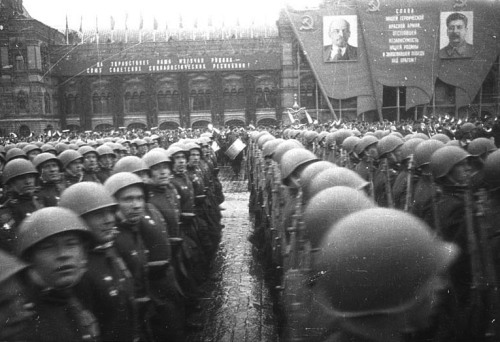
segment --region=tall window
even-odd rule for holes
[[[27,105],[28,101],[27,94],[23,91],[22,90],[18,92],[17,101],[18,109],[23,112],[25,112],[27,109]]]
[[[51,98],[49,94],[47,93],[45,93],[44,98],[44,105],[45,113],[48,114],[52,112],[51,105]]]
[[[207,90],[199,89],[200,90],[196,90],[192,89],[190,93],[190,107],[192,111],[207,111],[211,109],[211,92]]]

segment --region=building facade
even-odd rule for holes
[[[203,127],[210,123],[217,125],[273,125],[289,123],[288,109],[294,103],[294,94],[298,94],[299,105],[307,109],[311,117],[321,122],[336,120],[405,120],[421,118],[425,115],[496,115],[500,108],[499,92],[500,6],[497,1],[447,1],[407,0],[403,9],[397,2],[385,0],[371,1],[356,0],[326,1],[318,8],[306,10],[284,9],[274,25],[269,27],[182,28],[147,31],[117,30],[94,32],[60,32],[32,18],[19,0],[0,2],[0,134],[14,132],[24,135],[55,129],[86,130],[107,130],[118,127],[171,129],[178,127]],[[457,11],[469,18],[468,38],[474,48],[471,56],[448,58],[441,56],[442,44],[446,44],[446,16]],[[349,24],[349,43],[357,54],[352,60],[330,61],[325,52],[331,43],[330,28],[339,17]]]

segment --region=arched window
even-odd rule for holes
[[[204,109],[207,110],[211,110],[211,94],[210,90],[206,90],[204,96],[205,101],[204,102]]]
[[[257,88],[256,90],[255,97],[256,108],[265,108],[265,101],[263,92],[261,88]]]
[[[92,99],[92,110],[93,114],[101,114],[100,98],[98,94],[96,93],[94,93]]]
[[[27,110],[27,96],[25,92],[21,90],[22,91],[19,91],[17,98],[17,103],[19,110],[23,112]]]
[[[136,112],[140,111],[139,94],[136,92],[135,91],[132,95],[131,104],[131,112]]]
[[[139,96],[139,110],[137,111],[144,112],[147,110],[146,96],[145,92],[141,92]]]
[[[175,111],[179,111],[179,105],[180,101],[179,99],[179,95],[178,91],[174,91],[172,95],[172,106],[170,110]]]
[[[232,109],[231,106],[231,95],[230,90],[226,88],[223,92],[224,108],[227,109]]]
[[[236,108],[240,109],[244,109],[246,106],[246,99],[244,89],[240,88],[237,93],[236,98]]]
[[[51,107],[51,98],[49,94],[47,93],[45,93],[44,98],[44,105],[45,113],[47,114],[52,112]]]
[[[124,99],[125,112],[130,112],[132,111],[131,100],[131,95],[128,91],[127,93],[126,91]]]
[[[158,110],[161,111],[167,111],[167,94],[160,90],[157,95]]]
[[[66,98],[66,108],[67,114],[71,114],[75,113],[75,103],[74,96],[71,94],[69,94]]]
[[[105,113],[110,113],[111,111],[111,94],[109,93],[107,94],[103,93],[102,96],[102,107],[103,105],[102,112]]]

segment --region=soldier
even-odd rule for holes
[[[33,164],[37,169],[40,176],[39,181],[39,185],[40,189],[38,193],[38,197],[44,207],[57,206],[61,194],[66,188],[62,172],[62,163],[56,156],[50,153],[41,153],[35,157]]]
[[[29,160],[33,162],[34,158],[39,154],[42,153],[42,149],[34,144],[29,144],[25,146],[24,145],[23,150],[26,154]]]
[[[356,165],[355,170],[360,176],[371,183],[373,183],[373,179],[374,173],[376,166],[376,161],[378,158],[378,154],[377,147],[378,139],[374,136],[370,135],[366,135],[358,142],[354,149],[354,151],[359,158],[360,158],[360,162]],[[373,188],[370,190],[373,192]]]
[[[376,203],[382,207],[394,207],[394,199],[392,191],[393,184],[397,176],[401,161],[401,148],[404,142],[402,139],[394,135],[388,135],[379,140],[377,144],[377,153],[379,157],[379,166],[374,176],[374,194]]]
[[[107,145],[102,145],[97,148],[96,151],[98,154],[99,171],[97,171],[97,177],[101,183],[104,183],[106,179],[110,177],[112,171],[116,161],[116,155],[112,148]]]
[[[8,251],[13,251],[14,243],[18,233],[18,227],[22,220],[37,210],[43,207],[42,203],[38,200],[37,195],[36,180],[38,172],[30,161],[20,158],[11,161],[6,164],[3,175],[4,186],[6,191],[6,200],[2,205],[0,209],[0,214],[2,226],[0,230],[0,246]]]
[[[99,325],[93,311],[96,301],[92,294],[94,288],[83,278],[87,268],[87,256],[86,247],[92,242],[92,237],[86,226],[76,214],[66,208],[50,207],[39,210],[23,221],[19,229],[19,237],[16,244],[16,254],[31,265],[23,280],[23,290],[27,299],[33,303],[34,317],[29,321],[25,331],[26,340],[35,341],[98,341],[100,337]]]
[[[446,288],[446,272],[458,254],[458,249],[455,245],[437,240],[424,223],[410,215],[393,209],[373,208],[353,213],[331,226],[322,241],[319,254],[313,266],[314,275],[311,287],[314,307],[310,310],[319,324],[325,328],[324,335],[328,341],[401,341],[404,334],[419,331],[431,325],[439,303],[440,296]]]
[[[83,176],[81,181],[90,181],[94,182],[101,183],[97,175],[99,170],[98,157],[98,153],[93,147],[89,146],[83,146],[78,149],[78,151],[83,157]]]
[[[79,152],[72,150],[67,150],[59,154],[58,157],[62,164],[62,167],[64,171],[64,179],[66,183],[66,187],[68,187],[79,182],[83,180],[83,156]]]
[[[115,215],[117,205],[103,185],[92,182],[80,182],[67,189],[63,194],[59,203],[60,207],[67,208],[79,215],[87,225],[97,245],[89,251],[86,277],[90,278],[93,287],[99,295],[99,307],[96,307],[94,312],[98,319],[100,327],[102,341],[136,341],[139,337],[139,324],[136,311],[133,280],[130,272],[114,246],[114,242],[116,234]]]
[[[117,249],[131,273],[134,280],[135,296],[138,304],[139,322],[151,322],[152,338],[162,340],[169,338],[175,341],[184,341],[185,317],[184,308],[171,264],[171,248],[166,229],[146,215],[145,189],[142,181],[138,176],[128,172],[113,174],[104,184],[109,193],[113,196],[118,204],[118,220],[117,225],[119,233],[116,238],[115,243]],[[142,325],[143,331],[147,331],[147,325]]]

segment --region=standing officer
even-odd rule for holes
[[[62,163],[55,155],[45,152],[36,156],[33,162],[34,165],[37,169],[40,175],[39,182],[40,189],[38,193],[38,197],[43,203],[44,207],[57,206],[61,193],[65,190],[66,186],[64,182],[62,171]]]

